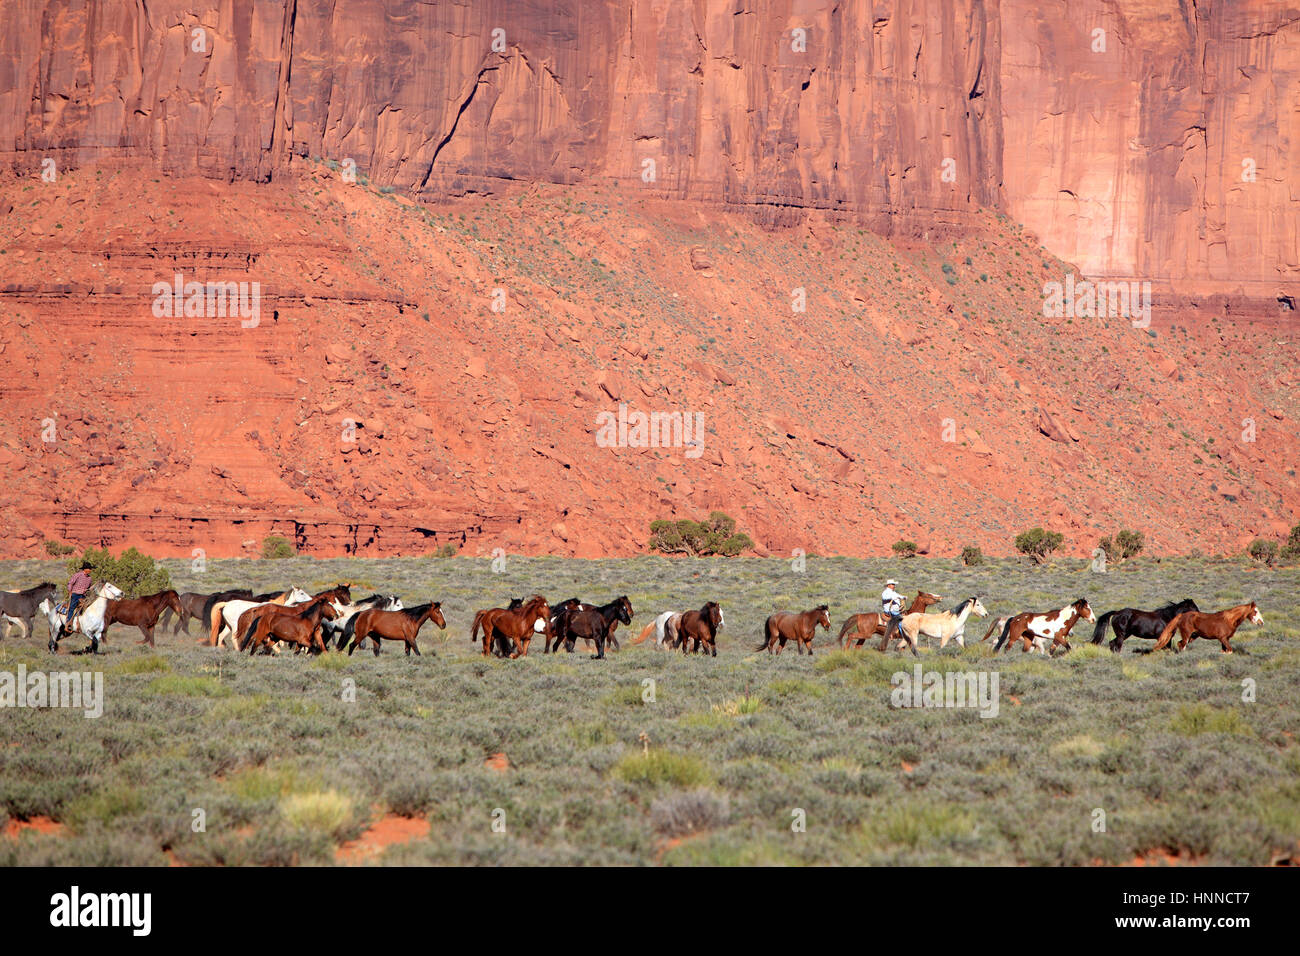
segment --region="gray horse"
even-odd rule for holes
[[[41,602],[47,598],[52,599],[58,587],[52,582],[45,582],[34,587],[19,592],[0,591],[0,617],[4,622],[4,636],[8,637],[9,622],[17,623],[22,629],[24,638],[31,635],[33,619]]]

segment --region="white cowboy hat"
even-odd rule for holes
[[[889,578],[886,583],[887,586],[896,586],[898,582],[895,579]]]

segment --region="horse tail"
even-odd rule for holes
[[[345,647],[347,643],[355,634],[356,619],[361,615],[355,614],[348,618],[342,627],[338,628],[339,636],[336,642],[336,649],[341,650]]]
[[[261,615],[254,615],[250,621],[247,629],[244,634],[242,639],[235,639],[235,647],[236,651],[242,651],[248,644],[251,640],[261,618]]]
[[[211,613],[211,623],[210,628],[211,632],[210,641],[212,647],[218,646],[220,633],[223,623],[223,619],[224,603],[218,603],[213,606]]]
[[[481,610],[475,613],[471,629],[469,640],[471,644],[476,643],[477,638],[477,634],[481,624],[482,616],[484,612]]]
[[[651,634],[655,632],[656,628],[656,624],[652,622],[642,630],[639,637],[633,639],[630,643],[634,645],[642,643],[649,638]]]
[[[1007,618],[1000,635],[993,649],[995,653],[1000,650],[1008,639],[1011,625],[1013,618]]]
[[[1163,647],[1168,645],[1184,614],[1179,614],[1174,616],[1162,631],[1153,648]]]
[[[846,636],[850,630],[857,627],[857,623],[858,615],[855,614],[850,616],[843,624],[839,632],[838,639],[840,646],[844,645]]]
[[[762,640],[758,646],[754,649],[756,652],[764,650],[770,642],[768,631],[768,621],[764,622],[762,636]]]
[[[1105,613],[1098,618],[1091,641],[1092,644],[1100,644],[1104,638],[1106,632],[1112,618],[1118,611],[1111,611]]]
[[[999,619],[995,618],[991,623],[985,634],[981,639],[981,643],[986,642],[998,627]]]

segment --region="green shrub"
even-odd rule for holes
[[[1117,564],[1137,555],[1143,551],[1145,544],[1144,533],[1121,529],[1113,538],[1109,536],[1101,539],[1098,545],[1105,554],[1108,561]]]
[[[1048,555],[1060,548],[1063,543],[1063,534],[1056,532],[1046,531],[1040,527],[1034,527],[1018,535],[1015,540],[1015,546],[1017,550],[1031,558],[1035,564],[1042,564]]]
[[[285,538],[273,535],[268,535],[263,539],[261,553],[262,559],[286,559],[296,556],[296,550],[292,542]]]
[[[916,556],[918,550],[918,546],[915,542],[904,539],[901,539],[892,545],[892,549],[895,554],[902,558],[911,558]]]
[[[75,547],[48,538],[44,543],[44,547],[48,555],[56,557],[61,557],[75,552]]]
[[[963,565],[968,566],[979,566],[985,564],[985,558],[980,548],[976,546],[966,546],[962,549],[961,558]]]
[[[685,519],[676,521],[661,519],[651,523],[649,549],[667,554],[684,554],[694,556],[706,556],[710,555],[735,556],[753,548],[754,544],[747,534],[737,532],[735,520],[721,511],[711,512],[707,521],[698,522]]]
[[[1249,544],[1248,554],[1254,560],[1271,568],[1276,562],[1279,550],[1277,543],[1263,538],[1257,538]]]
[[[704,763],[696,757],[659,750],[653,750],[646,753],[633,753],[622,758],[614,767],[614,774],[626,782],[656,785],[669,784],[681,787],[700,786],[711,782],[709,773]]]
[[[433,558],[442,559],[451,558],[455,556],[458,550],[455,544],[447,543],[438,548],[432,555]]]
[[[172,588],[169,572],[152,559],[131,547],[115,559],[107,549],[87,549],[80,558],[73,557],[68,560],[67,567],[70,573],[75,573],[83,562],[90,562],[92,578],[97,582],[108,581],[121,588],[127,599],[155,593]]]

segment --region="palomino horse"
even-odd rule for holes
[[[963,601],[952,611],[946,611],[930,614],[915,612],[906,614],[899,623],[898,631],[915,656],[919,656],[917,649],[917,638],[922,635],[940,640],[940,649],[946,646],[949,640],[955,640],[959,647],[964,647],[964,626],[971,612],[983,618],[987,613],[978,596],[973,596]],[[882,639],[880,650],[885,651],[889,636]]]
[[[673,648],[680,646],[684,655],[687,653],[687,644],[693,641],[694,645],[690,652],[697,653],[703,646],[706,654],[716,657],[717,653],[716,636],[719,628],[726,625],[721,608],[715,601],[709,601],[698,610],[683,612],[674,627]]]
[[[47,598],[53,599],[58,587],[52,582],[46,582],[18,592],[0,591],[0,616],[4,621],[5,637],[7,637],[10,622],[19,624],[25,638],[30,636],[34,618],[42,603]]]
[[[238,622],[243,613],[249,609],[270,604],[290,606],[304,604],[312,601],[312,595],[295,586],[286,591],[280,592],[265,600],[251,599],[239,599],[216,602],[211,609],[211,625],[210,646],[218,647],[226,635],[230,636],[237,649],[242,649],[237,645]]]
[[[1199,637],[1218,640],[1223,653],[1234,653],[1229,641],[1244,620],[1260,625],[1265,623],[1254,601],[1212,613],[1194,611],[1182,613],[1173,618],[1164,629],[1152,650],[1158,650],[1168,646],[1175,633],[1179,634],[1181,639],[1175,648],[1176,653],[1184,650],[1190,641]]]
[[[517,608],[508,609],[498,608],[484,609],[476,612],[471,629],[470,642],[475,643],[479,627],[483,628],[483,657],[488,656],[492,644],[499,634],[512,643],[514,650],[508,655],[512,659],[526,655],[528,646],[534,633],[542,633],[547,640],[551,634],[550,619],[550,609],[545,598],[535,594]]]
[[[571,624],[578,614],[585,611],[592,611],[601,615],[605,622],[604,641],[610,642],[616,651],[620,648],[614,634],[619,623],[629,624],[634,614],[629,598],[625,594],[603,606],[597,606],[572,599],[563,602],[561,613],[552,615],[551,620],[554,642],[549,651],[557,652],[562,640],[568,652],[572,653],[578,637],[583,637],[572,631]],[[582,638],[590,643],[594,641],[594,636]],[[603,657],[603,646],[597,656]]]
[[[96,598],[80,609],[74,621],[68,623],[76,628],[68,633],[77,631],[90,638],[91,643],[88,649],[90,653],[97,653],[104,630],[104,619],[109,600],[120,599],[124,595],[121,589],[109,582],[105,582],[101,587]],[[65,621],[65,615],[56,610],[53,598],[45,598],[40,607],[46,615],[50,630],[50,638],[48,646],[51,653],[57,652],[57,645],[60,638],[60,631]]]
[[[1185,599],[1175,604],[1169,604],[1154,611],[1142,611],[1131,607],[1105,613],[1098,618],[1091,643],[1100,645],[1108,628],[1113,629],[1114,637],[1109,644],[1110,649],[1117,653],[1121,652],[1124,641],[1130,637],[1134,637],[1155,640],[1160,637],[1166,625],[1179,614],[1200,610],[1192,599]]]
[[[868,640],[878,635],[883,635],[890,616],[880,612],[867,612],[852,615],[845,621],[840,630],[838,640],[841,647],[847,648],[851,646],[861,647]],[[924,612],[927,608],[942,600],[941,596],[919,590],[917,595],[906,613]],[[856,644],[847,644],[856,638]]]
[[[567,612],[565,618],[565,647],[571,654],[578,638],[595,642],[596,653],[592,655],[592,659],[605,659],[605,643],[612,638],[612,632],[619,622],[630,624],[634,613],[628,597],[621,597],[599,608],[583,608]],[[553,650],[558,650],[559,640],[557,639]]]
[[[165,607],[180,615],[182,610],[177,593],[169,589],[147,596],[133,599],[109,600],[105,614],[103,635],[105,640],[110,626],[116,622],[138,627],[143,636],[137,643],[155,646],[153,635],[160,614]]]
[[[1049,654],[1058,646],[1062,646],[1067,653],[1071,648],[1068,638],[1073,625],[1080,619],[1095,623],[1096,618],[1087,600],[1080,598],[1069,605],[1054,611],[1040,613],[1024,612],[1008,619],[994,647],[995,654],[1005,646],[1008,650],[1017,640],[1023,643],[1022,651],[1028,652],[1032,646],[1038,645],[1039,652]],[[1048,642],[1052,645],[1044,651],[1043,644]]]
[[[643,629],[640,635],[630,643],[635,644],[641,644],[653,634],[655,638],[655,649],[670,649],[676,645],[677,633],[682,617],[682,612],[676,611],[666,611],[661,613]]]
[[[248,609],[240,614],[234,632],[237,648],[242,651],[246,646],[260,617],[269,614],[295,614],[303,610],[299,603],[287,603],[283,605],[271,604],[257,606]],[[344,585],[311,595],[308,604],[323,600],[329,602],[333,613],[325,616],[321,623],[322,640],[328,648],[329,640],[324,629],[327,622],[338,619],[350,605],[346,603],[344,597],[348,592]],[[305,648],[298,646],[294,649],[296,654]],[[278,645],[273,645],[273,652],[279,653]]]
[[[224,594],[224,599],[239,598],[252,598],[253,592],[248,589],[237,590],[212,594],[189,592],[182,592],[177,596],[181,609],[179,613],[174,614],[170,607],[164,609],[159,620],[159,626],[165,628],[170,620],[174,619],[172,634],[177,636],[182,630],[189,635],[188,625],[191,619],[203,621],[203,608],[209,599]]]
[[[821,605],[804,612],[778,612],[768,617],[765,623],[763,641],[754,651],[761,651],[765,649],[772,655],[775,646],[777,656],[783,649],[788,639],[795,639],[798,653],[802,655],[804,646],[812,654],[811,644],[818,624],[828,631],[831,627],[827,605]]]
[[[380,638],[405,641],[407,657],[413,652],[420,657],[417,641],[419,629],[426,620],[431,620],[441,629],[446,630],[446,623],[440,608],[440,602],[431,602],[426,604],[394,611],[371,609],[360,612],[356,617],[354,628],[355,637],[348,649],[349,655],[368,638],[373,639],[375,656],[380,654]]]
[[[276,640],[324,653],[325,648],[321,633],[322,620],[335,618],[337,614],[332,597],[323,595],[300,607],[269,607],[255,615],[247,641],[242,645],[235,641],[238,650],[248,647],[250,656],[270,641]]]

